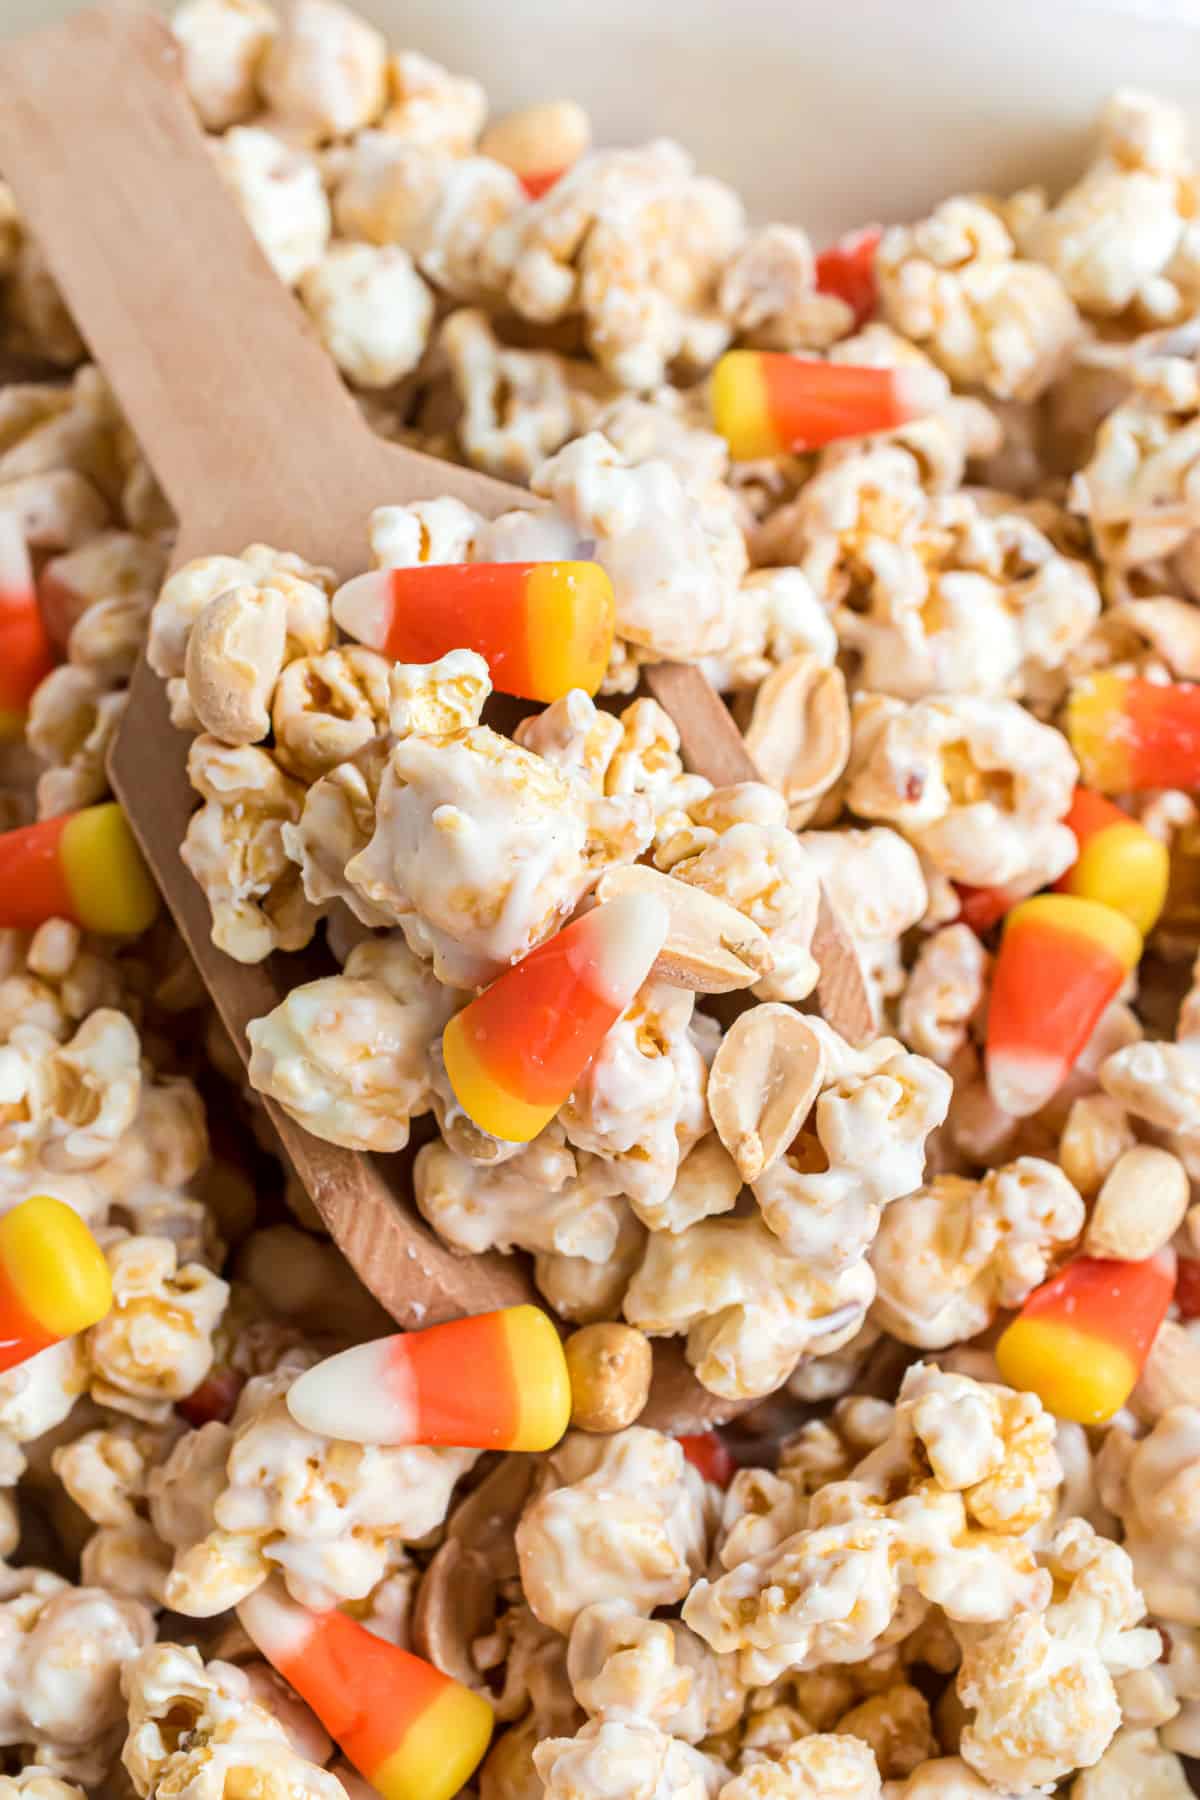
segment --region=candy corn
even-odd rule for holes
[[[67,919],[87,930],[110,935],[135,935],[147,929],[156,915],[159,900],[124,814],[118,804],[109,802],[0,834],[0,927],[33,930],[52,917]]]
[[[243,1600],[237,1610],[244,1628],[257,1647],[314,1712],[351,1763],[386,1800],[449,1800],[467,1783],[488,1747],[494,1716],[486,1700],[421,1659],[375,1635],[340,1611],[311,1612],[290,1599],[280,1584],[271,1581]]]
[[[487,660],[494,686],[502,693],[548,703],[579,687],[594,695],[606,669],[614,635],[615,603],[610,579],[599,563],[575,562],[424,565],[371,571],[346,582],[333,598],[334,619],[351,636],[397,661],[409,663],[432,663],[456,648],[474,649]]]
[[[1102,1013],[1140,958],[1143,940],[1129,918],[1096,901],[1065,895],[1043,895],[1021,902],[1008,916],[995,967],[988,1010],[986,1061],[988,1085],[996,1105],[1014,1117],[1032,1114],[1048,1101],[1067,1076]]]
[[[55,664],[55,655],[39,610],[26,540],[15,512],[4,511],[0,513],[0,742],[20,736],[33,692]]]
[[[1086,1425],[1100,1425],[1123,1406],[1134,1386],[1171,1301],[1175,1285],[1174,1259],[1168,1252],[1141,1262],[1118,1262],[1079,1257],[1032,1294],[996,1344],[996,1359],[1002,1379],[1013,1387],[1034,1392],[1056,1416]]]
[[[84,1221],[62,1201],[37,1194],[0,1217],[0,1373],[92,1325],[105,1316],[112,1306],[111,1280],[105,1256]]]
[[[293,1418],[308,1430],[361,1443],[444,1445],[506,1451],[545,1451],[558,1442],[567,1427],[571,1409],[570,1381],[560,1338],[548,1315],[532,1305],[521,1305],[363,1344],[330,1357],[301,1376],[287,1394]]]
[[[685,1457],[706,1479],[726,1489],[732,1480],[738,1465],[716,1432],[710,1431],[705,1433],[679,1436],[678,1441]]]
[[[643,893],[623,896],[593,909],[514,965],[448,1023],[442,1041],[444,1064],[458,1101],[477,1126],[496,1137],[513,1142],[529,1141],[555,1116],[608,1031],[641,986],[664,943],[669,923],[666,909],[658,898]]]
[[[726,440],[734,460],[754,460],[822,446],[831,442],[895,428],[936,409],[945,393],[945,382],[937,372],[923,367],[879,368],[826,363],[782,353],[738,350],[726,353],[717,364],[712,377],[711,401],[715,428]]]
[[[1086,784],[1108,795],[1162,787],[1200,788],[1200,684],[1154,682],[1111,674],[1100,674],[1082,681],[1073,691],[1067,707],[1067,732]]]
[[[844,237],[815,258],[816,284],[819,291],[842,299],[854,311],[856,328],[865,323],[875,312],[878,298],[874,264],[882,229],[877,226],[868,226]]]
[[[1154,927],[1165,903],[1170,873],[1170,855],[1165,845],[1103,796],[1078,786],[1065,821],[1076,837],[1079,848],[1077,859],[1055,885],[1057,891],[1102,902],[1125,914],[1144,936]]]

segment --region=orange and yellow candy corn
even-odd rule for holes
[[[514,965],[448,1023],[442,1041],[444,1063],[456,1097],[466,1113],[485,1132],[511,1142],[529,1142],[555,1116],[613,1024],[634,997],[662,948],[668,928],[667,910],[656,897],[630,893],[593,909]]]
[[[1121,1262],[1079,1257],[1031,1295],[998,1342],[995,1354],[1002,1380],[1014,1387],[1034,1392],[1057,1417],[1086,1425],[1101,1425],[1123,1406],[1138,1379],[1156,1334],[1167,1313],[1175,1287],[1174,1258],[1167,1252],[1141,1262]]]
[[[475,650],[487,661],[494,686],[504,694],[549,703],[577,687],[594,695],[606,669],[614,635],[615,603],[611,580],[599,563],[574,562],[423,565],[371,571],[346,582],[333,598],[334,617],[343,630],[362,643],[402,663],[430,663],[461,647]]]
[[[755,460],[819,447],[839,439],[852,438],[893,429],[936,409],[945,394],[945,380],[935,371],[922,367],[880,368],[827,363],[776,352],[738,350],[727,352],[718,362],[712,376],[711,398],[714,427],[726,440],[733,460]]]
[[[385,1800],[449,1800],[467,1783],[488,1748],[494,1717],[487,1701],[420,1658],[375,1635],[341,1611],[313,1612],[291,1600],[280,1584],[271,1581],[242,1601],[237,1610],[244,1628],[265,1657],[310,1707],[350,1762]]]
[[[109,802],[0,834],[0,927],[33,930],[50,918],[63,918],[96,933],[119,936],[140,934],[155,920],[159,899],[121,807]]]
[[[548,1315],[532,1305],[520,1305],[362,1344],[334,1355],[302,1375],[288,1392],[288,1406],[295,1420],[308,1430],[361,1443],[445,1445],[503,1451],[545,1451],[558,1442],[569,1425],[572,1392],[560,1337]]]
[[[1067,708],[1067,732],[1085,783],[1107,795],[1163,787],[1190,789],[1200,787],[1200,684],[1164,683],[1104,673],[1085,679],[1073,689]]]
[[[39,610],[32,568],[23,531],[15,512],[0,512],[0,742],[21,736],[30,700],[36,688],[54,666],[56,658]]]
[[[37,1194],[0,1217],[0,1373],[102,1320],[112,1306],[111,1278],[105,1256],[84,1221],[62,1201]]]
[[[995,966],[988,1010],[986,1059],[988,1085],[995,1104],[1011,1116],[1026,1117],[1046,1103],[1069,1074],[1099,1018],[1141,956],[1142,935],[1126,916],[1096,901],[1065,895],[1041,895],[1018,904],[1008,916]]]
[[[862,326],[876,312],[878,294],[875,272],[875,256],[882,233],[880,226],[867,226],[842,238],[835,244],[817,255],[815,262],[816,284],[818,291],[841,298],[854,312],[856,328]]]
[[[1057,891],[1105,903],[1127,916],[1145,937],[1154,926],[1166,901],[1171,861],[1167,847],[1127,814],[1099,794],[1078,786],[1065,821],[1075,835],[1079,848],[1076,861],[1055,884]]]

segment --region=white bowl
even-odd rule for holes
[[[635,143],[657,133],[675,137],[694,153],[701,168],[732,182],[756,216],[798,221],[820,242],[858,223],[912,216],[949,192],[1064,180],[1081,163],[1095,110],[1115,85],[1142,85],[1176,99],[1193,112],[1200,143],[1200,0],[909,0],[564,0],[358,0],[359,10],[379,23],[397,45],[415,47],[483,81],[497,110],[528,100],[570,96],[588,106],[601,143]],[[72,0],[0,0],[0,36],[75,10]]]

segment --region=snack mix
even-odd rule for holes
[[[367,523],[371,562],[343,581],[278,544],[172,564],[173,517],[10,194],[0,184],[0,350],[45,372],[0,388],[0,1800],[453,1800],[1118,1800],[1184,1800],[1200,1745],[1200,1196],[1200,686],[1200,207],[1200,170],[1175,107],[1123,90],[1104,109],[1093,159],[1065,193],[955,194],[919,221],[868,228],[818,254],[799,225],[749,222],[739,197],[669,140],[594,149],[587,114],[565,99],[493,119],[481,86],[384,37],[336,0],[185,0],[174,21],[187,88],[228,191],[377,432],[529,489],[530,505],[487,519],[453,498],[380,505]],[[450,1253],[519,1258],[543,1303],[403,1334],[342,1260],[280,1154],[264,1101],[333,1146],[380,1154]],[[244,965],[315,946],[239,1058],[154,892],[105,770],[141,650],[166,687],[197,800],[181,853],[207,900],[214,944]],[[686,764],[679,720],[646,691],[645,668],[692,663],[723,697],[762,779],[715,784]],[[678,1434],[647,1402],[671,1339],[722,1429]],[[837,956],[859,979],[858,1010],[838,1002]]]

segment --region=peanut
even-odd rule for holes
[[[618,1322],[586,1325],[566,1339],[565,1350],[572,1391],[571,1423],[575,1428],[595,1433],[616,1432],[631,1424],[640,1416],[648,1399],[652,1370],[652,1347],[643,1332]]]
[[[187,692],[193,710],[205,730],[221,742],[236,747],[260,742],[271,731],[270,701],[284,661],[288,613],[283,595],[275,589],[238,585],[209,601],[199,616],[189,638],[186,655]]]
[[[518,176],[530,177],[555,173],[571,167],[588,148],[591,140],[590,120],[582,108],[572,100],[534,104],[509,114],[488,126],[479,143],[479,153],[511,168]]]
[[[1139,1145],[1121,1154],[1103,1183],[1085,1232],[1082,1248],[1088,1256],[1131,1261],[1148,1258],[1168,1244],[1182,1222],[1190,1199],[1190,1185],[1181,1161],[1169,1152],[1152,1146]]]

